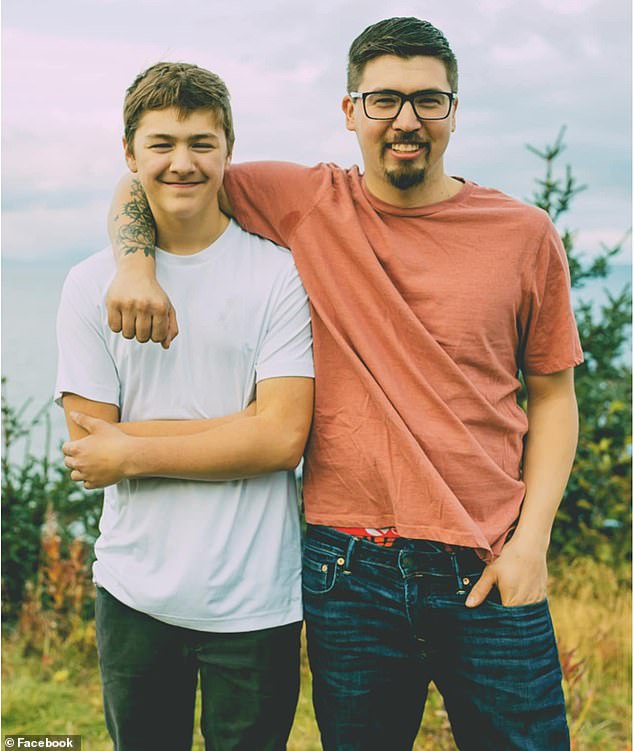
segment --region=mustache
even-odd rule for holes
[[[410,134],[409,133],[405,133],[397,136],[391,139],[387,145],[389,146],[393,144],[414,144],[422,146],[428,149],[429,145],[426,141],[422,140],[418,135],[414,133]]]

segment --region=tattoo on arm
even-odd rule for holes
[[[154,220],[143,189],[139,181],[135,178],[131,184],[131,191],[130,200],[123,205],[121,212],[114,217],[114,221],[117,226],[117,242],[123,255],[133,254],[142,249],[145,256],[155,257],[155,227]],[[131,221],[124,224],[119,224],[125,216]]]

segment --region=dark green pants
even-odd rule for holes
[[[172,626],[127,607],[101,588],[97,588],[96,615],[97,636],[107,728],[114,742],[115,751],[191,751],[196,684],[200,674],[202,702],[201,728],[207,751],[284,751],[291,728],[299,692],[299,642],[301,623],[245,633],[209,633]]]

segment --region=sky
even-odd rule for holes
[[[348,166],[361,160],[354,134],[346,131],[340,106],[345,90],[346,55],[351,42],[367,25],[391,16],[414,15],[432,22],[445,33],[460,63],[458,126],[445,157],[446,171],[529,200],[543,166],[525,145],[541,147],[553,142],[562,126],[567,126],[560,172],[570,163],[578,182],[587,186],[562,224],[577,231],[577,245],[589,258],[605,244],[616,244],[631,227],[631,12],[629,0],[426,0],[393,2],[389,0],[312,1],[284,0],[217,2],[211,0],[7,0],[3,3],[2,138],[3,258],[35,262],[81,258],[106,246],[106,214],[114,186],[126,169],[121,143],[123,93],[138,73],[161,59],[195,63],[219,73],[231,91],[237,139],[233,160],[282,159],[310,164],[329,160]],[[629,241],[623,261],[632,257]]]

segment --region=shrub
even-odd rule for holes
[[[76,539],[91,546],[96,537],[103,496],[102,492],[86,492],[81,485],[71,481],[68,473],[61,460],[49,461],[50,421],[47,407],[41,408],[32,419],[24,418],[27,403],[17,410],[8,404],[3,393],[2,401],[3,435],[2,476],[2,585],[3,599],[2,610],[6,622],[14,622],[18,616],[28,582],[34,583],[42,557],[42,532],[47,513],[54,514],[57,520],[61,556],[68,557]],[[35,428],[44,428],[46,436],[46,448],[43,456],[37,457],[31,453],[29,437]],[[12,453],[21,438],[26,444],[22,461],[13,461]],[[91,562],[88,558],[83,565],[87,571]]]

